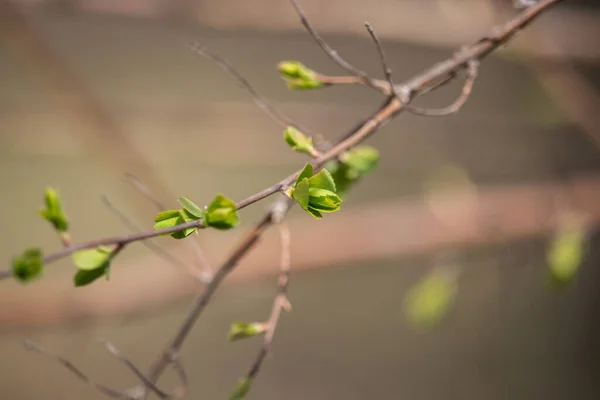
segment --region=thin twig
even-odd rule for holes
[[[59,355],[52,353],[41,346],[30,341],[24,341],[24,345],[26,349],[35,352],[48,358],[62,365],[73,374],[90,387],[112,398],[124,400],[130,400],[134,399],[132,396],[111,388],[105,385],[94,382],[92,379],[71,362],[67,359]]]
[[[174,265],[187,269],[187,265],[185,263],[178,259],[165,249],[149,240],[146,240],[141,243],[164,260]],[[138,226],[128,217],[111,203],[107,196],[103,194],[102,200],[104,204],[110,212],[116,215],[122,222],[126,226],[133,232],[139,232],[143,230]]]
[[[339,55],[337,51],[330,47],[324,39],[319,34],[310,22],[297,0],[290,0],[290,2],[294,8],[300,19],[302,24],[310,35],[323,51],[337,64],[343,69],[354,75],[360,77],[367,85],[379,90],[381,89],[365,72],[355,67]]]
[[[291,310],[290,304],[287,298],[287,291],[289,283],[289,279],[291,262],[291,251],[290,253],[291,237],[289,227],[283,221],[278,224],[281,243],[281,251],[280,272],[278,280],[278,289],[273,303],[272,310],[266,325],[267,327],[265,331],[263,344],[257,356],[249,369],[246,377],[252,379],[258,374],[263,363],[271,347],[273,339],[281,314],[282,310]]]
[[[124,364],[144,385],[157,395],[160,399],[169,399],[172,397],[176,397],[168,394],[164,392],[157,387],[137,368],[133,362],[126,357],[121,354],[116,347],[110,342],[106,340],[101,340],[105,347],[107,351],[117,358],[117,360]]]
[[[473,86],[478,74],[479,60],[471,60],[468,62],[467,75],[460,96],[450,105],[446,107],[438,109],[423,108],[410,105],[406,106],[407,111],[413,114],[423,116],[445,116],[457,113],[464,105],[467,101],[471,94]]]
[[[197,54],[208,59],[218,65],[224,71],[241,87],[248,91],[252,98],[255,104],[267,114],[273,120],[283,127],[292,126],[303,132],[312,136],[314,135],[311,131],[306,128],[299,125],[280,111],[258,92],[229,62],[211,51],[211,50],[197,42],[192,42],[188,44],[188,48]]]
[[[369,22],[365,22],[364,24],[375,45],[378,52],[384,75],[389,85],[390,96],[396,96],[395,88],[392,77],[392,71],[387,62],[387,59],[381,42]]]

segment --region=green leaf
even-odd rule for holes
[[[266,325],[263,323],[259,323],[256,322],[252,323],[236,323],[232,324],[228,334],[228,340],[233,341],[247,338],[263,333],[266,329]]]
[[[155,222],[154,229],[157,230],[169,228],[189,222],[197,220],[196,216],[192,214],[186,209],[180,210],[169,210],[159,213],[155,218]],[[195,227],[168,234],[176,239],[182,239],[190,235],[198,229]]]
[[[318,74],[301,63],[297,61],[283,61],[278,64],[278,69],[282,78],[286,81],[289,88],[292,89],[313,89],[321,87],[325,85],[318,78]]]
[[[78,270],[78,271],[74,277],[74,285],[77,287],[85,286],[91,284],[96,280],[104,276],[108,279],[108,275],[110,267],[110,263],[106,263],[103,267],[90,270],[86,270],[82,269]]]
[[[313,174],[313,166],[309,163],[307,163],[299,175],[296,181],[295,186],[305,178],[310,178]]]
[[[313,209],[322,212],[333,212],[339,210],[340,206],[342,202],[341,198],[335,193],[326,189],[316,188],[311,187],[309,190],[309,206]]]
[[[360,175],[366,174],[372,171],[378,164],[380,156],[378,150],[370,146],[359,146],[343,154],[340,158],[345,164]]]
[[[445,317],[450,309],[457,292],[457,288],[456,275],[446,273],[439,271],[435,271],[425,277],[408,291],[404,301],[404,310],[408,319],[416,328],[423,329],[429,329],[433,327]]]
[[[229,398],[229,400],[240,400],[246,396],[250,388],[252,381],[249,377],[245,377],[241,379],[237,383],[236,387],[232,393]]]
[[[29,282],[39,277],[43,271],[43,260],[41,248],[30,248],[25,250],[22,254],[16,257],[12,261],[12,273],[15,278],[23,283]]]
[[[160,213],[155,217],[155,222],[154,229],[157,230],[168,228],[170,228],[181,223],[178,221],[182,218],[179,210],[168,210]]]
[[[183,208],[185,210],[192,216],[192,218],[197,220],[203,218],[204,214],[203,210],[200,208],[190,200],[184,197],[180,197],[178,200],[179,203]]]
[[[215,197],[215,198],[209,205],[205,213],[204,222],[206,226],[210,226],[217,229],[225,230],[230,229],[238,225],[239,221],[236,205],[233,201],[220,194]]]
[[[303,180],[296,184],[292,191],[292,196],[300,205],[304,210],[308,210],[309,204],[309,183],[307,178],[304,178]]]
[[[318,173],[309,178],[309,185],[311,189],[316,188],[322,189],[336,193],[336,187],[335,182],[330,172],[326,169],[321,169]]]
[[[552,281],[556,286],[563,287],[567,286],[572,282],[584,259],[585,247],[585,236],[583,230],[569,229],[558,233],[555,237],[547,255],[547,260]]]
[[[289,146],[293,148],[295,151],[309,154],[313,154],[315,150],[312,143],[312,139],[306,137],[303,133],[291,126],[288,126],[284,131],[284,137]]]
[[[82,270],[92,270],[102,268],[104,268],[106,264],[110,263],[112,253],[110,249],[101,245],[100,247],[92,249],[88,249],[75,252],[72,256],[72,260],[77,267]]]
[[[306,211],[310,213],[314,218],[318,219],[322,219],[322,214],[318,211],[314,209],[311,207],[309,207]]]
[[[48,187],[45,191],[45,202],[46,208],[40,210],[40,215],[53,225],[54,229],[60,232],[66,232],[69,226],[68,219],[62,209],[61,201],[58,192],[54,188]]]

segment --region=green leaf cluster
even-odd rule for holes
[[[318,74],[301,63],[297,61],[283,61],[278,64],[278,70],[290,89],[315,89],[324,86],[323,82],[318,79]]]
[[[204,226],[211,227],[222,230],[231,229],[239,224],[239,219],[236,206],[234,202],[223,195],[219,193],[213,200],[204,210],[199,207],[190,200],[184,197],[180,197],[178,201],[182,208],[178,210],[169,210],[159,213],[155,218],[154,230],[169,228],[193,221],[203,220]],[[186,237],[198,230],[197,226],[169,234],[176,239],[181,239]]]
[[[115,253],[108,247],[104,246],[100,246],[92,249],[87,249],[75,252],[72,256],[73,263],[79,268],[74,278],[74,284],[78,287],[88,285],[105,275],[107,280],[109,277],[110,264]]]
[[[288,191],[288,195],[295,199],[301,207],[315,218],[319,219],[323,217],[321,213],[330,213],[339,210],[342,200],[337,194],[335,182],[328,170],[323,169],[313,176],[313,168],[311,164],[307,164],[298,177],[293,187]]]
[[[266,329],[266,325],[264,323],[255,322],[251,323],[235,323],[231,325],[228,335],[228,340],[233,341],[248,338],[260,334],[264,333]]]
[[[565,287],[571,284],[575,277],[583,261],[585,254],[585,232],[581,229],[564,229],[556,234],[550,247],[547,254],[547,261],[550,273],[551,283],[556,287]]]
[[[337,194],[343,198],[347,193],[350,187],[354,184],[362,177],[374,170],[378,164],[380,157],[379,152],[376,148],[369,146],[360,146],[342,154],[337,161],[332,161],[325,167],[331,174],[337,186]]]
[[[22,254],[16,257],[12,261],[12,272],[14,278],[24,283],[29,282],[39,277],[43,271],[43,260],[41,248],[30,248],[25,250]]]
[[[58,232],[67,232],[69,225],[68,219],[63,210],[60,198],[58,192],[54,188],[48,187],[45,191],[45,204],[46,208],[40,210],[40,215],[46,220],[51,223]]]
[[[404,311],[407,318],[414,327],[425,330],[432,328],[440,322],[447,314],[450,309],[457,292],[458,287],[456,274],[449,273],[442,270],[435,270],[423,278],[408,291],[404,300]]]
[[[311,155],[315,153],[315,150],[312,141],[312,139],[306,136],[301,132],[292,126],[288,126],[284,131],[284,137],[289,146],[296,152],[305,153]]]

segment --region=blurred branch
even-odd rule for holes
[[[278,223],[281,245],[281,250],[280,271],[278,281],[278,289],[273,304],[271,313],[266,323],[263,345],[245,377],[251,380],[259,373],[262,364],[270,350],[273,339],[281,314],[282,310],[291,311],[291,306],[287,297],[287,291],[289,283],[289,279],[291,262],[291,237],[289,228],[285,222]]]

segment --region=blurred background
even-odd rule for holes
[[[436,119],[401,114],[368,143],[381,149],[381,163],[375,172],[353,189],[342,210],[317,222],[295,208],[290,214],[293,272],[289,296],[294,311],[282,316],[272,351],[248,398],[260,399],[402,398],[419,399],[596,399],[600,394],[600,324],[597,318],[600,248],[596,227],[600,217],[600,9],[597,2],[569,0],[546,13],[507,47],[483,62],[472,96],[459,115]],[[249,96],[216,66],[186,49],[187,41],[197,40],[231,62],[259,91],[295,120],[332,140],[374,111],[382,99],[365,87],[338,87],[306,92],[289,92],[275,69],[279,60],[299,60],[323,74],[342,74],[303,30],[288,0],[0,0],[0,168],[2,237],[0,251],[6,263],[26,246],[40,245],[49,253],[61,245],[38,213],[46,185],[60,189],[76,242],[130,232],[102,201],[103,197],[145,229],[150,229],[156,208],[123,178],[126,172],[141,178],[171,208],[182,195],[204,205],[218,192],[239,200],[285,177],[305,162],[304,156],[291,153],[282,139],[281,128],[262,113]],[[185,268],[171,265],[140,244],[129,246],[112,267],[111,279],[78,290],[72,287],[73,266],[69,259],[49,266],[44,278],[25,287],[13,282],[0,283],[0,397],[14,399],[103,399],[54,362],[24,350],[21,340],[30,339],[72,360],[98,381],[126,389],[137,381],[95,341],[106,337],[139,366],[147,367],[173,334],[199,286]],[[403,81],[483,35],[491,26],[516,14],[509,0],[301,0],[312,23],[343,56],[372,75],[381,76],[377,53],[362,24],[369,20],[383,40],[397,82]],[[279,248],[276,232],[270,232],[217,294],[183,350],[183,360],[191,380],[188,398],[225,398],[247,369],[262,342],[257,338],[228,344],[226,334],[231,322],[262,320],[268,315],[275,290]],[[405,317],[406,293],[430,271],[447,266],[460,272],[453,308],[435,330],[421,331]],[[547,260],[554,235],[573,220],[585,235],[585,256],[570,287],[558,292],[549,285]],[[195,238],[212,264],[217,265],[268,205],[268,201],[243,210],[241,228],[231,232],[203,232]],[[418,101],[420,105],[445,106],[460,92],[458,81]],[[184,243],[164,238],[155,241],[192,267],[195,251]],[[176,382],[172,376],[164,376],[165,389]]]

